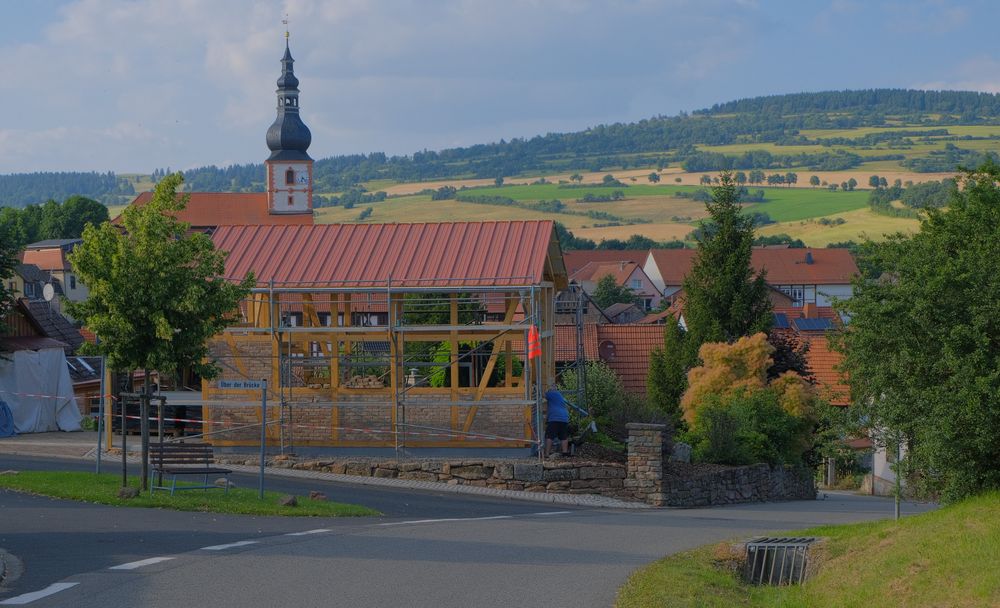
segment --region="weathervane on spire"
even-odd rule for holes
[[[285,35],[286,41],[288,40],[290,36],[288,28],[288,22],[289,24],[288,15],[286,12],[285,18],[281,21],[285,27]]]

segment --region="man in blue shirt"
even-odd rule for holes
[[[569,415],[565,399],[554,386],[550,386],[545,394],[547,405],[547,421],[545,439],[545,451],[546,455],[552,454],[552,442],[558,439],[560,443],[560,450],[563,455],[569,455],[569,435],[568,431]]]

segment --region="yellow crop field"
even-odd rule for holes
[[[552,219],[557,220],[574,230],[587,224],[592,224],[595,220],[582,216],[550,214],[513,207],[458,202],[453,200],[432,201],[429,196],[407,196],[367,205],[358,205],[351,209],[340,207],[329,207],[317,209],[315,213],[315,223],[356,223],[359,215],[366,207],[372,207],[372,215],[365,219],[364,223],[399,223],[467,221],[514,220],[541,220]]]
[[[828,216],[831,219],[841,218],[845,220],[844,224],[833,226],[822,225],[815,218],[809,220],[779,223],[766,226],[757,230],[758,235],[768,235],[785,234],[803,240],[808,246],[823,247],[830,243],[851,240],[860,240],[865,236],[877,240],[896,232],[913,233],[919,228],[919,220],[893,217],[876,214],[866,208]]]

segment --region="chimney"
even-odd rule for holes
[[[809,265],[811,265],[814,263],[814,259],[811,251],[807,251],[806,254],[805,259],[805,263]]]
[[[809,319],[813,319],[818,318],[817,304],[813,303],[805,303],[803,307],[803,318]]]
[[[620,261],[620,271],[624,271],[626,266],[627,262],[623,261]]]

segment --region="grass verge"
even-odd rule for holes
[[[717,565],[718,555],[726,553],[711,546],[665,558],[633,574],[619,592],[616,608],[675,607],[763,607],[837,606],[847,608],[1000,606],[1000,493],[992,493],[924,514],[904,518],[899,522],[887,521],[820,527],[793,534],[825,537],[818,571],[804,586],[778,587],[755,587],[742,584],[737,576]]]
[[[380,515],[376,511],[363,506],[316,500],[299,497],[298,506],[280,506],[279,501],[283,494],[266,491],[264,500],[259,500],[257,489],[231,488],[227,495],[223,489],[189,490],[170,496],[168,492],[158,492],[151,497],[148,492],[131,499],[118,498],[121,481],[120,475],[79,472],[22,471],[17,474],[0,475],[0,488],[57,498],[117,506],[139,507],[249,515],[335,517]],[[130,485],[137,485],[138,480],[132,476]]]

